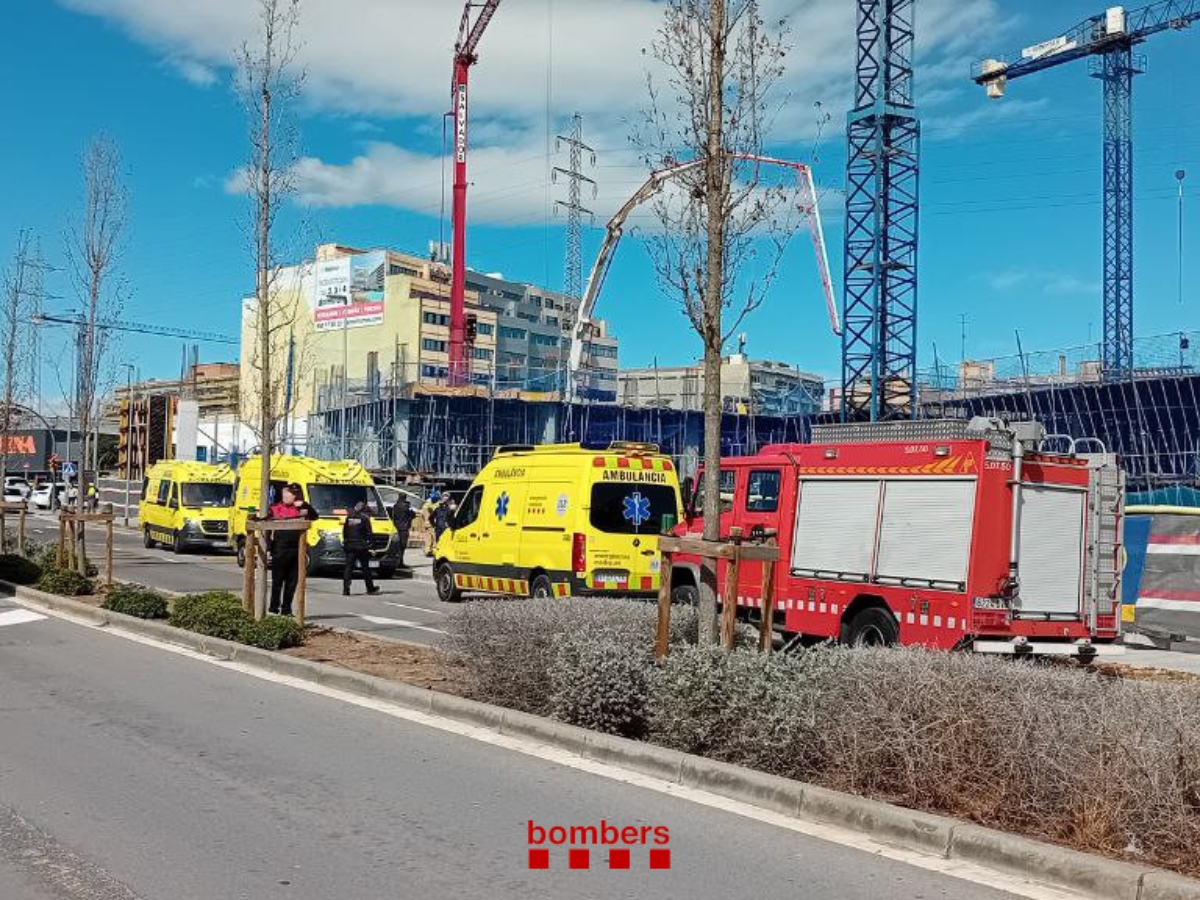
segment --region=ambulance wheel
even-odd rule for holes
[[[455,586],[455,575],[449,563],[442,563],[437,569],[435,580],[437,595],[440,602],[453,603],[460,602],[462,598],[461,591]]]
[[[530,594],[532,599],[552,599],[554,596],[554,586],[552,580],[544,573],[536,576],[533,580],[531,584]]]
[[[678,585],[672,589],[671,597],[672,603],[676,605],[697,607],[699,602],[699,596],[698,589],[693,585]]]
[[[244,539],[240,538],[236,542],[236,559],[238,567],[244,569],[246,564],[246,548]]]
[[[143,546],[148,549],[153,548],[155,544],[155,542],[151,535],[149,527],[145,526],[143,529]]]
[[[898,627],[895,617],[891,612],[877,607],[869,607],[858,612],[845,627],[844,642],[854,647],[873,646],[891,646],[897,643],[899,638]]]

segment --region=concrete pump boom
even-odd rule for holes
[[[653,171],[646,180],[609,220],[601,246],[588,278],[571,338],[566,382],[567,400],[575,400],[577,391],[577,377],[582,364],[585,343],[596,303],[624,230],[626,220],[635,209],[659,193],[665,183],[699,166],[702,160],[691,160]],[[807,219],[814,244],[826,304],[832,330],[836,336],[842,333],[832,283],[816,193],[811,171],[807,165],[758,155],[737,154],[736,158],[746,161],[789,168],[796,173],[800,189],[800,209]]]

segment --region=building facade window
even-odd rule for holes
[[[530,336],[530,343],[536,346],[557,346],[559,343],[559,338],[556,336],[539,334],[535,333]]]
[[[424,311],[422,317],[422,321],[426,324],[445,326],[450,325],[450,315],[428,311]]]
[[[448,372],[447,367],[428,365],[422,365],[421,370],[422,377],[433,378],[442,378],[447,376]]]
[[[493,357],[493,352],[491,349],[483,348],[474,348],[473,353],[474,359],[490,361]]]
[[[438,352],[445,352],[447,348],[447,342],[443,340],[427,338],[422,340],[422,347],[424,350]]]
[[[489,323],[477,323],[477,333],[481,335],[486,335],[491,336],[494,332],[494,326]]]
[[[526,330],[507,326],[501,326],[499,330],[499,334],[501,338],[516,340],[524,340],[528,337]]]
[[[389,275],[403,275],[411,277],[419,277],[420,273],[416,270],[409,267],[393,263],[389,267]]]

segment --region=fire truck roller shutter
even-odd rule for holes
[[[883,507],[877,565],[877,577],[880,582],[923,583],[937,587],[964,589],[967,579],[976,488],[976,479],[918,478],[885,480]]]
[[[1021,611],[1062,616],[1076,616],[1080,613],[1083,566],[1084,511],[1086,496],[1084,491],[1053,488],[1028,483],[1022,486],[1019,573]]]
[[[864,581],[870,578],[878,511],[880,481],[876,479],[822,479],[801,480],[792,558],[794,571],[817,573],[822,576]]]

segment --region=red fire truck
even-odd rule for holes
[[[1118,653],[1120,549],[1124,478],[1112,455],[1081,453],[1082,443],[1047,435],[1038,423],[980,419],[815,426],[812,444],[769,445],[753,456],[723,459],[720,468],[720,534],[726,540],[737,527],[748,541],[776,537],[782,557],[776,565],[773,629],[791,644],[833,638],[852,644],[899,644],[1000,653],[1073,655],[1088,660],[1100,653]],[[736,594],[741,618],[761,620],[764,563],[746,562],[740,566]],[[673,594],[678,602],[696,602],[700,560],[677,555],[672,571]],[[701,478],[686,505],[686,521],[675,533],[698,537],[704,528]],[[726,563],[718,569],[719,596],[725,596]]]

